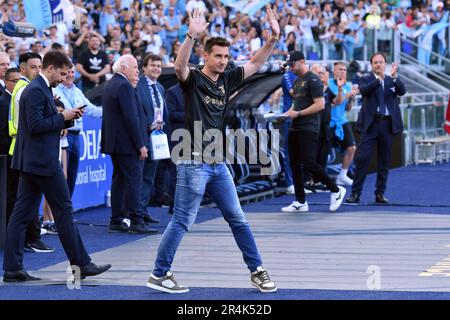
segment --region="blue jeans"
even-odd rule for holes
[[[182,163],[177,166],[177,183],[176,187],[174,211],[172,219],[168,225],[163,235],[159,246],[154,268],[153,274],[158,277],[165,276],[170,269],[177,249],[185,233],[189,231],[190,226],[194,223],[205,190],[221,210],[224,218],[228,223],[231,229],[236,242],[242,253],[245,262],[252,273],[258,267],[263,265],[252,233],[241,208],[233,180],[229,171],[225,164],[218,164],[212,165],[197,163]]]

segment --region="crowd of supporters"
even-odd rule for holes
[[[264,9],[250,15],[240,11],[239,1],[200,0],[72,0],[77,18],[73,23],[59,23],[37,33],[35,38],[10,38],[0,33],[0,50],[9,53],[12,67],[17,66],[19,55],[31,50],[42,55],[51,48],[65,51],[77,64],[77,71],[87,85],[82,85],[86,91],[107,78],[112,73],[110,66],[123,54],[132,53],[140,63],[147,53],[153,53],[162,57],[164,66],[172,66],[187,31],[188,19],[187,12],[197,7],[206,11],[209,23],[208,31],[202,35],[196,45],[190,63],[202,64],[202,53],[204,40],[210,36],[224,36],[231,42],[230,52],[234,60],[248,60],[263,44],[271,34]],[[277,10],[281,31],[281,38],[274,51],[273,58],[285,60],[289,51],[298,50],[304,52],[307,59],[363,60],[364,46],[375,40],[369,30],[377,29],[378,52],[388,52],[393,30],[403,23],[411,30],[439,22],[450,8],[450,0],[377,0],[367,1],[329,0],[271,0],[271,4]],[[2,11],[1,22],[11,21],[27,21],[22,0],[4,0],[1,6]],[[99,77],[87,76],[99,73]]]

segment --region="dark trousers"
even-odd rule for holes
[[[150,198],[154,190],[155,186],[155,178],[159,160],[153,160],[149,157],[144,161],[143,172],[143,180],[142,187],[140,195],[139,212],[142,213],[147,214],[147,207],[149,203]]]
[[[140,160],[137,155],[116,155],[110,155],[113,165],[113,171],[111,189],[111,223],[119,223],[123,221],[123,218],[130,218],[132,223],[141,223],[142,215],[139,211],[139,206],[142,187],[144,161]]]
[[[70,194],[72,197],[74,190],[78,171],[79,163],[79,156],[80,158],[79,149],[79,134],[75,132],[69,130],[67,137],[68,144],[67,153],[67,182],[69,189]]]
[[[300,203],[305,203],[304,180],[303,170],[307,170],[309,172],[321,182],[326,185],[331,192],[338,192],[339,190],[337,186],[328,176],[323,168],[318,164],[316,159],[317,155],[318,133],[307,131],[296,131],[290,130],[288,139],[290,162],[293,175],[296,198]]]
[[[10,168],[12,157],[8,155],[7,160],[7,167],[8,165],[7,174],[7,197],[6,220],[7,224],[13,212],[14,206],[16,202],[19,180],[19,171]],[[33,210],[35,216],[33,220],[27,225],[26,232],[26,236],[25,243],[32,243],[36,242],[40,240],[40,230],[41,232],[39,217],[39,210],[40,200],[37,206]]]
[[[167,204],[168,197],[169,193],[169,163],[172,163],[171,159],[165,159],[163,160],[159,160],[158,164],[154,183],[155,187],[153,193],[152,198],[155,203],[160,205]]]
[[[388,177],[389,167],[391,159],[391,150],[393,135],[391,132],[391,119],[379,120],[375,120],[366,133],[362,133],[360,143],[357,147],[354,162],[355,163],[354,176],[352,188],[352,193],[361,193],[366,176],[368,167],[372,156],[373,149],[376,145],[378,154],[377,163],[378,169],[376,183],[376,193],[384,194],[386,187]]]
[[[281,165],[282,165],[285,176],[287,187],[291,186],[293,183],[292,173],[289,158],[289,150],[288,143],[289,129],[291,124],[291,120],[283,122],[281,130],[282,130],[282,137],[284,153],[282,157],[282,160]]]
[[[326,169],[328,161],[328,156],[330,152],[331,148],[331,143],[330,136],[331,138],[330,129],[327,125],[326,127],[322,128],[321,127],[321,132],[319,136],[319,141],[317,153],[317,161],[322,168],[326,171]],[[313,177],[316,182],[317,178]]]
[[[330,136],[331,138],[330,130],[329,126],[323,127],[321,125],[321,131],[319,134],[317,148],[317,153],[316,162],[324,169],[325,173],[328,161],[328,157],[331,147],[331,143]],[[314,183],[319,182],[320,178],[314,176],[308,171],[304,170],[304,180],[309,181],[312,176]]]
[[[20,174],[17,198],[13,213],[9,221],[6,238],[6,243],[4,255],[4,270],[11,271],[23,270],[23,252],[25,241],[25,234],[27,225],[35,218],[35,208],[39,205],[43,193],[50,206],[54,216],[59,238],[71,265],[84,266],[90,262],[90,258],[82,242],[78,229],[73,222],[73,211],[71,199],[65,178],[62,169],[58,168],[56,172],[53,176],[41,176],[24,173]]]

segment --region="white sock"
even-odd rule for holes
[[[339,176],[344,177],[348,176],[347,175],[348,169],[345,169],[341,168],[339,175]]]

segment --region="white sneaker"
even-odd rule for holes
[[[47,230],[41,227],[40,230],[40,235],[44,235],[47,234]]]
[[[149,289],[150,288],[168,293],[184,293],[189,292],[189,288],[184,286],[178,285],[178,284],[173,275],[170,271],[168,272],[167,272],[166,276],[158,278],[152,274],[151,274],[146,285]]]
[[[340,185],[344,185],[351,186],[353,184],[353,180],[346,175],[338,175],[336,179],[336,184]]]
[[[291,186],[287,187],[286,192],[286,194],[291,194],[291,195],[295,194],[295,189],[294,185],[289,185]]]
[[[262,292],[264,293],[275,292],[277,291],[277,288],[273,281],[271,281],[266,269],[261,268],[263,267],[258,267],[256,271],[252,273],[251,274],[251,284]]]
[[[339,192],[331,193],[330,200],[330,205],[329,210],[333,212],[337,210],[341,205],[343,200],[346,193],[346,189],[343,187],[342,186],[338,186],[339,190]]]
[[[306,200],[305,203],[302,204],[297,201],[294,201],[291,205],[281,208],[282,212],[308,212],[309,210],[308,204]]]

